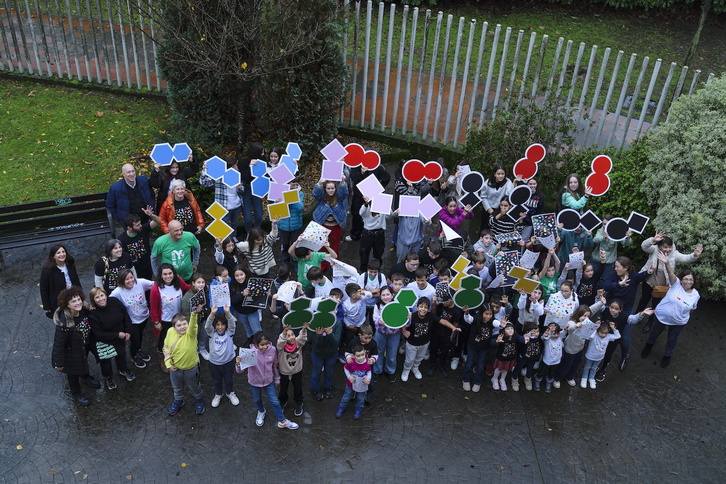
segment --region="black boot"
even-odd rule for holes
[[[441,371],[441,373],[444,378],[448,378],[448,373],[446,370],[446,361],[442,361],[444,362],[439,363],[439,368]]]
[[[646,343],[644,347],[641,352],[641,358],[645,359],[646,358],[648,357],[652,349],[653,345],[654,344]]]
[[[437,363],[434,361],[430,363],[430,367],[427,373],[427,376],[432,377],[434,376]]]
[[[670,356],[665,356],[665,354],[662,358],[660,366],[662,367],[660,368],[664,368],[668,367],[670,362],[671,358]]]

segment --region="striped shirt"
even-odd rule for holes
[[[237,247],[247,258],[250,268],[254,274],[261,276],[267,274],[271,269],[277,265],[274,258],[273,247],[274,242],[278,239],[278,230],[276,225],[273,225],[273,229],[271,233],[265,237],[262,246],[255,246],[252,253],[249,249],[249,242],[245,241],[237,243]]]

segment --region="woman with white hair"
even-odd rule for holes
[[[197,235],[201,233],[205,225],[202,212],[194,196],[190,190],[186,188],[186,183],[182,180],[174,180],[171,184],[171,192],[162,205],[159,215],[161,222],[160,226],[164,233],[168,233],[168,223],[172,220],[178,220],[182,225],[184,231],[192,232]]]

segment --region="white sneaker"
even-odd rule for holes
[[[213,408],[217,408],[219,405],[221,401],[222,397],[222,395],[215,395],[211,403],[211,405]]]
[[[526,390],[531,391],[532,389],[532,382],[531,378],[526,378],[525,376],[524,381]]]
[[[500,390],[503,391],[507,391],[507,387],[506,382],[504,378],[500,379]]]
[[[499,380],[495,378],[493,378],[491,379],[493,390],[499,390]]]
[[[409,378],[409,374],[410,372],[411,371],[403,369],[401,376],[401,380],[404,382],[407,382]]]
[[[481,386],[477,384],[474,384],[472,387],[472,392],[474,392],[476,393],[480,391]]]
[[[413,368],[412,371],[413,374],[416,379],[421,380],[422,378],[422,374],[418,368]]]
[[[456,370],[458,367],[460,360],[461,359],[457,357],[453,357],[450,366],[451,370]]]
[[[470,382],[463,382],[463,384],[462,386],[464,391],[471,391],[471,386]]]
[[[591,389],[596,389],[597,385],[597,383],[595,379],[590,379],[589,381],[589,385]]]
[[[347,242],[352,242],[353,240],[351,236],[349,235],[344,238],[344,240]]]
[[[277,423],[278,428],[286,428],[292,430],[299,428],[299,425],[287,419]]]
[[[556,380],[554,380],[553,383],[552,382],[554,388],[559,389],[561,385],[560,386],[560,381]]]
[[[237,406],[240,403],[238,398],[234,392],[231,392],[226,395],[233,406]]]
[[[520,387],[519,380],[518,378],[513,378],[511,382],[511,386],[513,391],[518,392]]]
[[[569,379],[571,380],[567,380],[568,385],[572,387],[573,387],[577,384],[576,383],[574,379]]]
[[[258,410],[257,416],[255,422],[258,427],[260,427],[264,425],[265,415],[266,417],[266,412],[259,412]]]
[[[581,388],[583,388],[583,389],[587,387],[587,380],[586,378],[582,378],[580,384]]]
[[[423,359],[425,360],[429,360],[430,356],[430,352],[429,354],[428,350]]]
[[[208,361],[210,356],[208,350],[204,349],[203,349],[199,351],[200,356],[205,360]]]
[[[467,356],[466,354],[462,354],[461,357],[461,361],[466,362],[467,360]]]

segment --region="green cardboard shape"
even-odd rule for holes
[[[337,310],[338,304],[334,299],[324,299],[317,305],[317,312],[314,313],[309,329],[314,330],[318,328],[322,328],[324,329],[333,327],[336,321],[335,311]]]
[[[410,289],[402,289],[393,301],[384,306],[381,316],[384,325],[393,329],[397,329],[406,325],[409,319],[410,310],[409,309],[417,300],[415,292]]]
[[[311,300],[307,298],[299,298],[291,302],[290,307],[290,311],[282,318],[283,325],[287,325],[294,329],[302,328],[304,324],[312,321],[314,316],[312,312],[309,309],[311,304]]]
[[[473,275],[465,276],[461,281],[461,289],[454,294],[453,299],[455,305],[460,308],[467,306],[471,309],[477,308],[484,302],[485,296],[479,288],[481,287],[481,278]]]

